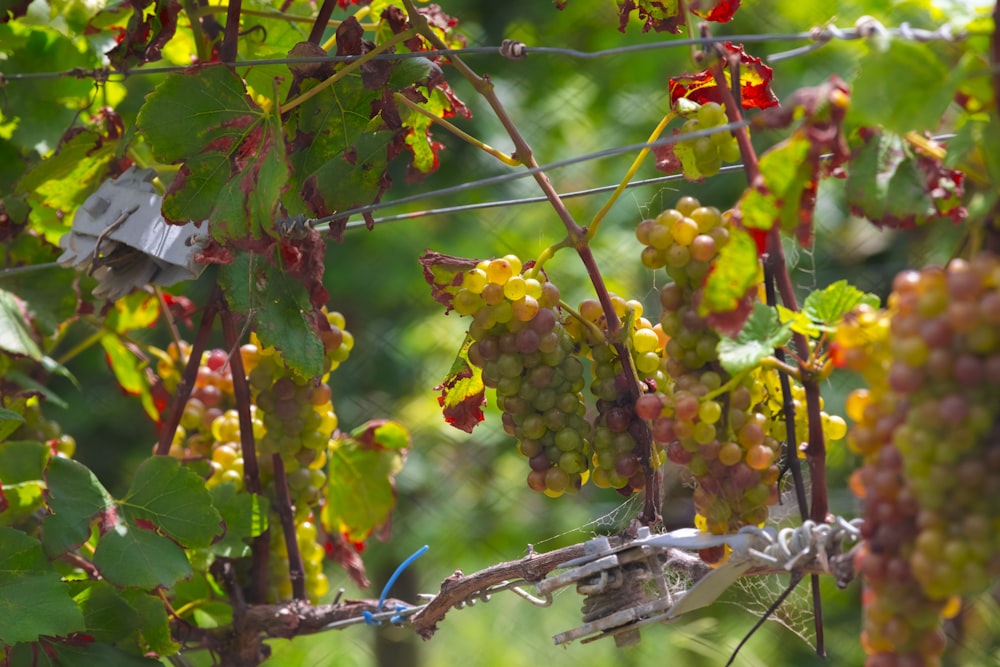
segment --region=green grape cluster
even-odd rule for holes
[[[729,132],[719,132],[712,135],[678,141],[674,146],[674,151],[681,163],[684,175],[691,180],[695,180],[712,176],[719,172],[723,162],[739,162],[740,152],[736,138]],[[699,107],[683,125],[680,131],[683,135],[728,124],[728,120],[725,111],[717,102],[707,102]]]
[[[314,519],[310,516],[302,520],[296,522],[296,539],[303,564],[306,593],[310,601],[315,604],[329,592],[329,581],[323,570],[325,552],[318,540],[318,530]],[[291,600],[293,593],[290,577],[287,544],[283,531],[275,524],[270,533],[268,568],[268,599],[272,601]]]
[[[715,534],[732,533],[745,525],[761,525],[768,517],[768,506],[777,502],[778,461],[782,443],[769,433],[772,421],[761,405],[768,399],[757,372],[748,375],[735,385],[717,362],[718,334],[698,312],[703,280],[730,237],[726,221],[718,209],[702,206],[692,197],[682,197],[675,207],[640,223],[635,234],[645,246],[642,255],[643,264],[652,269],[665,268],[672,281],[660,288],[661,319],[667,381],[657,387],[659,391],[641,396],[634,407],[638,417],[648,421],[654,441],[665,447],[667,459],[690,470],[697,484],[694,494],[697,526]],[[704,559],[712,562],[723,556],[722,550],[709,550],[702,554]]]
[[[581,392],[585,384],[583,364],[573,353],[575,344],[558,318],[559,290],[542,275],[522,274],[523,262],[513,254],[500,258],[484,261],[462,274],[461,288],[454,295],[453,306],[458,313],[473,317],[468,336],[473,341],[468,350],[469,362],[481,369],[484,385],[495,389],[506,432],[517,439],[519,452],[529,461],[528,487],[553,497],[577,491],[590,477],[589,424],[584,416],[586,409]]]

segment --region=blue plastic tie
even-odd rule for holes
[[[390,577],[382,591],[376,609],[377,612],[382,612],[385,600],[391,588],[404,570],[429,549],[429,545],[424,545],[401,563]],[[366,610],[361,613],[367,625],[378,625],[381,621],[376,621],[373,614]],[[391,623],[399,623],[402,619],[402,615],[396,615],[389,619]],[[397,605],[394,611],[399,612],[405,611],[408,607],[404,605]]]

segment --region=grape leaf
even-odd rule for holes
[[[694,0],[688,4],[692,13],[706,20],[723,23],[731,21],[741,4],[741,0]]]
[[[155,295],[139,291],[136,291],[114,302],[113,307],[109,312],[105,323],[107,327],[116,332],[124,334],[136,329],[151,327],[158,319],[160,312],[159,300]]]
[[[679,33],[685,24],[684,14],[680,6],[679,0],[618,0],[619,16],[619,30],[625,33],[631,13],[637,10],[639,19],[643,21],[643,32],[647,32],[651,29],[657,32]]]
[[[127,518],[134,522],[141,520],[149,521],[166,535],[186,547],[207,547],[223,533],[222,518],[212,504],[211,496],[204,486],[204,480],[171,456],[154,456],[146,459],[137,469],[127,495],[119,501],[119,507]]]
[[[170,540],[152,531],[141,529],[128,522],[120,522],[101,536],[94,554],[93,562],[105,580],[117,585],[134,587],[149,590],[162,586],[168,587],[179,579],[190,575],[192,571],[188,560],[182,549]]]
[[[179,645],[173,641],[166,610],[163,602],[158,596],[134,589],[126,589],[122,591],[122,596],[134,610],[139,630],[148,649],[160,655],[172,655],[180,649]]]
[[[0,525],[16,525],[38,509],[43,504],[43,473],[49,450],[43,443],[35,441],[10,441],[0,443],[0,478],[2,485],[0,492]],[[7,412],[23,420],[18,414],[1,408],[0,412]],[[4,423],[12,423],[0,421],[0,433],[2,433]],[[13,422],[15,428],[19,423]]]
[[[289,177],[289,173],[280,121],[276,114],[265,111],[249,98],[242,80],[226,67],[203,67],[167,77],[148,97],[138,115],[137,126],[149,143],[155,157],[166,163],[181,163],[181,168],[164,196],[163,215],[170,222],[180,224],[208,219],[211,234],[219,241],[272,234],[278,203]]]
[[[727,41],[723,47],[732,55],[738,55],[740,62],[740,88],[742,107],[747,108],[755,108],[764,109],[778,104],[778,99],[770,87],[770,83],[773,77],[773,70],[762,62],[760,58],[751,56],[745,52],[743,45],[737,46]],[[669,93],[672,106],[676,106],[679,99],[685,98],[701,104],[708,102],[723,103],[716,81],[710,68],[701,72],[669,79]],[[727,85],[732,85],[731,74],[729,68],[723,68]]]
[[[115,69],[122,70],[130,69],[162,59],[162,50],[175,34],[177,26],[177,18],[182,6],[180,0],[131,0],[121,6],[131,6],[132,14],[124,31],[119,31],[115,46],[106,52],[110,62]],[[107,21],[109,17],[102,17],[96,22],[92,21],[88,26],[92,32],[96,32],[96,28]],[[116,13],[118,8],[111,8]]]
[[[850,284],[845,280],[840,280],[829,285],[821,290],[816,290],[810,293],[803,302],[802,312],[811,320],[817,324],[822,331],[832,332],[848,313],[855,309],[858,305],[865,304],[877,309],[881,302],[877,295],[863,292]]]
[[[148,363],[140,359],[138,355],[121,341],[116,333],[107,333],[100,337],[100,342],[105,352],[105,358],[108,365],[113,372],[118,383],[125,392],[134,396],[139,396],[144,409],[149,417],[155,421],[159,420],[159,413],[152,396],[150,388],[151,382],[146,373]]]
[[[135,611],[113,586],[103,581],[87,581],[82,589],[75,593],[74,600],[82,612],[86,623],[86,633],[96,641],[113,643],[126,637],[138,629],[138,622]]]
[[[423,268],[424,279],[431,287],[433,298],[447,308],[446,312],[451,310],[453,297],[461,286],[464,272],[474,268],[480,260],[462,258],[443,254],[431,251],[427,251],[418,259]]]
[[[307,316],[313,310],[309,294],[300,282],[280,269],[267,262],[262,261],[255,267],[256,275],[254,287],[261,296],[255,310],[258,337],[265,346],[273,346],[280,350],[288,367],[305,377],[315,377],[323,374],[325,355],[324,348]]]
[[[772,355],[775,349],[788,343],[793,334],[790,323],[780,323],[777,311],[763,303],[757,301],[743,328],[735,338],[721,336],[717,348],[720,363],[727,372],[734,375],[747,371],[755,367],[764,359]]]
[[[964,192],[964,173],[943,166],[939,158],[914,150],[904,138],[890,132],[865,128],[860,133],[861,145],[853,152],[845,188],[851,213],[868,219],[879,227],[908,228],[948,218],[957,224],[966,217],[966,210],[962,203]]]
[[[0,289],[0,349],[11,354],[26,356],[37,361],[41,360],[43,356],[31,333],[31,328],[17,299],[12,293]]]
[[[327,503],[322,512],[323,525],[328,531],[344,535],[348,541],[362,542],[374,531],[385,527],[396,502],[394,478],[403,465],[410,438],[405,428],[396,422],[372,421],[354,430],[350,436],[343,436],[330,443],[328,469],[329,483],[326,490]]]
[[[758,262],[756,245],[747,231],[738,227],[730,227],[730,241],[722,248],[716,261],[706,278],[702,298],[698,306],[699,313],[703,318],[711,313],[719,313],[735,310],[749,289],[758,282]]]
[[[92,667],[96,665],[114,665],[114,667],[159,667],[163,665],[160,661],[129,654],[116,647],[103,643],[92,642],[75,644],[57,643],[48,644],[48,648],[52,650],[56,656],[55,667]]]
[[[776,145],[763,154],[760,159],[760,177],[753,187],[747,188],[738,203],[741,223],[753,232],[759,251],[765,251],[761,240],[776,222],[784,231],[795,232],[802,222],[802,212],[812,210],[817,184],[816,164],[810,162],[812,145],[802,133],[795,133],[786,140]]]
[[[959,80],[958,71],[952,74],[943,58],[936,54],[932,46],[903,40],[891,40],[881,48],[874,46],[858,64],[858,75],[852,84],[855,102],[849,114],[853,125],[883,126],[886,130],[903,134],[908,131],[932,131],[938,127],[947,107],[953,99]]]
[[[438,403],[442,408],[445,421],[452,426],[469,433],[484,419],[482,407],[486,404],[485,391],[481,369],[470,364],[467,356],[471,341],[467,339],[461,349],[443,383],[434,388],[442,393],[438,398]]]
[[[4,408],[0,408],[0,442],[1,442],[20,427],[25,421],[24,417],[20,413]],[[4,475],[0,471],[0,479],[4,479]]]
[[[214,555],[230,558],[246,557],[251,553],[247,540],[260,535],[267,528],[268,506],[267,497],[238,492],[235,485],[231,483],[225,483],[214,487],[210,491],[213,505],[219,512],[226,526],[226,532],[223,538],[211,545],[210,550]]]
[[[37,640],[40,635],[50,635],[61,636],[84,629],[84,618],[69,594],[68,590],[43,554],[40,542],[20,531],[6,527],[0,527],[0,616],[4,621],[0,626],[0,646]]]
[[[61,457],[50,457],[45,474],[47,488],[46,499],[50,514],[43,522],[43,543],[46,553],[54,557],[82,544],[91,534],[90,525],[93,518],[99,514],[113,515],[114,509],[113,500],[90,469],[73,460]]]

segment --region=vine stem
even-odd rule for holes
[[[227,63],[231,63],[235,61],[237,56],[241,8],[242,8],[242,0],[231,0],[228,5],[224,37],[220,51],[220,61]]]
[[[651,149],[648,147],[641,149],[627,172],[617,187],[602,208],[595,215],[590,224],[587,231],[587,236],[590,240],[595,236],[600,224],[611,208],[634,177],[643,162],[648,155]],[[670,112],[664,116],[648,138],[646,143],[651,144],[658,139],[666,127],[676,116],[675,112]]]
[[[324,1],[315,19],[309,36],[308,41],[314,44],[319,45],[336,5],[336,0],[324,0]]]
[[[819,523],[826,523],[828,506],[825,465],[825,445],[822,430],[819,387],[813,376],[805,366],[810,356],[808,340],[803,334],[793,333],[793,341],[798,355],[801,380],[806,396],[809,441],[806,450],[806,456],[809,467],[812,493],[808,516]],[[775,224],[768,232],[765,263],[765,272],[769,266],[773,282],[785,307],[795,312],[799,309],[782,244],[779,225]],[[806,517],[805,493],[799,465],[794,423],[794,405],[791,400],[790,383],[787,374],[779,370],[783,396],[788,441],[786,445],[787,461],[793,474],[800,513]],[[743,121],[742,107],[736,100],[725,78],[723,62],[734,68],[731,75],[734,88],[740,86],[739,62],[732,60],[721,48],[717,47],[718,57],[712,65],[711,69],[729,120],[733,122]],[[761,178],[758,158],[750,140],[746,125],[734,129],[749,187],[761,187]],[[810,578],[816,639],[816,654],[825,656],[825,649],[819,576],[814,574]],[[778,361],[784,361],[783,351],[775,350]],[[769,300],[775,302],[773,290]]]
[[[261,495],[263,491],[260,478],[250,411],[251,395],[239,346],[240,342],[234,314],[227,306],[221,312],[222,327],[226,348],[232,351],[228,360],[233,381],[233,390],[239,422],[241,449],[244,462],[244,482],[247,490],[256,495]]]
[[[289,571],[289,577],[292,588],[293,599],[306,600],[304,568],[300,550],[297,543],[294,517],[283,459],[276,452],[272,456],[276,502],[276,507],[285,540],[288,557]]]
[[[539,170],[532,174],[536,181],[567,230],[568,237],[584,265],[599,301],[607,322],[608,334],[616,350],[627,380],[630,397],[634,403],[643,393],[630,353],[621,338],[621,324],[612,304],[610,295],[590,246],[587,230],[576,222],[544,171]],[[530,147],[512,120],[496,94],[492,83],[487,76],[479,76],[457,56],[452,56],[451,63],[487,102],[515,145],[514,157],[531,170],[539,167]],[[652,440],[648,426],[644,426],[639,439],[640,457],[645,474],[645,501],[641,519],[646,525],[659,521],[659,472],[652,466]],[[434,33],[425,17],[418,12],[411,0],[403,0],[411,26],[437,49],[447,49],[447,45]]]
[[[192,344],[192,348],[166,420],[161,426],[160,436],[154,454],[163,456],[168,454],[183,412],[196,382],[198,368],[217,314],[223,299],[221,288],[216,283],[202,316],[198,331]],[[178,354],[184,354],[179,347]]]

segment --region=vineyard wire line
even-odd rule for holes
[[[625,46],[593,51],[583,51],[562,47],[524,46],[524,56],[532,54],[564,56],[577,59],[597,59],[637,52],[721,43],[759,43],[810,40],[812,44],[765,57],[769,61],[776,61],[808,53],[834,40],[850,41],[891,37],[920,42],[935,41],[961,41],[971,34],[963,31],[953,32],[947,23],[933,30],[910,27],[907,23],[891,28],[860,23],[860,18],[858,26],[846,29],[830,26],[797,33],[780,33],[699,37]],[[93,79],[100,82],[123,79],[131,76],[176,73],[199,67],[221,66],[225,63],[200,63],[192,65],[178,65],[113,71],[108,66],[90,69],[80,67],[62,71],[7,73],[0,70],[0,86],[17,81],[62,78]],[[396,60],[442,56],[499,55],[502,47],[485,46],[450,49],[376,54],[370,60]],[[246,68],[256,66],[351,62],[362,57],[358,55],[342,56],[324,56],[246,60],[225,64],[234,68]]]

